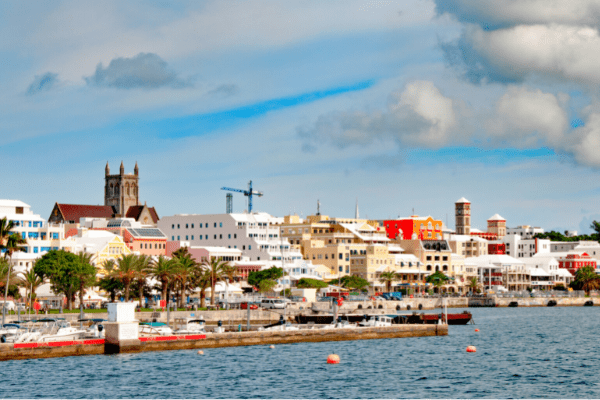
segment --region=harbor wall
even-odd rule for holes
[[[39,344],[33,343],[26,347],[18,347],[12,344],[0,344],[0,361],[37,358],[44,358],[101,354],[130,353],[152,351],[195,349],[227,347],[315,342],[342,341],[434,336],[448,336],[448,325],[395,325],[390,327],[376,327],[337,329],[304,329],[296,331],[260,331],[219,333],[207,334],[205,338],[191,340],[181,339],[175,336],[169,337],[158,337],[154,340],[132,342],[128,341],[121,346],[115,343],[89,344],[80,343],[69,345],[63,342],[61,346],[50,343]]]

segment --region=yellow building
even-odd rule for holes
[[[76,252],[83,251],[94,256],[92,261],[96,267],[99,275],[103,277],[106,272],[102,267],[107,260],[116,260],[120,258],[124,255],[132,254],[132,252],[124,241],[123,238],[108,231],[96,230],[88,230],[75,237],[76,243],[75,248]]]

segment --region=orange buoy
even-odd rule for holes
[[[469,346],[466,348],[466,352],[468,352],[472,353],[476,352],[476,347],[474,346]]]
[[[340,362],[340,357],[336,354],[330,354],[327,359],[327,363],[330,364],[339,364]]]
[[[475,332],[479,332],[479,329],[475,329]]]
[[[199,355],[203,355],[205,353],[201,350],[200,350],[196,353]]]
[[[271,346],[268,348],[273,349],[276,347],[274,345],[269,345]]]

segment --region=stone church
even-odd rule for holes
[[[105,170],[104,206],[96,205],[85,205],[56,203],[47,221],[54,223],[79,224],[80,218],[132,218],[145,225],[156,225],[159,219],[158,215],[154,207],[149,207],[145,204],[141,205],[139,201],[139,169],[136,161],[133,174],[125,174],[123,162],[121,162],[119,174],[111,175],[108,161]]]

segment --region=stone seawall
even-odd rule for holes
[[[547,298],[494,298],[496,307],[512,307],[511,303],[516,303],[518,307],[547,307],[549,302],[554,301],[556,302],[556,306],[560,307],[579,306],[584,306],[585,303],[591,301],[594,306],[600,306],[600,299],[596,298],[574,297],[551,297]]]
[[[244,346],[314,342],[341,341],[361,340],[448,335],[448,325],[395,325],[390,327],[378,327],[343,329],[304,329],[296,331],[267,331],[237,332],[214,334],[207,334],[205,339],[189,340],[178,340],[175,336],[166,340],[139,342],[120,347],[114,344],[69,344],[55,345],[51,343],[38,344],[30,344],[26,347],[16,347],[12,344],[0,344],[0,361],[39,358],[46,358],[70,356],[155,351],[193,349]]]

